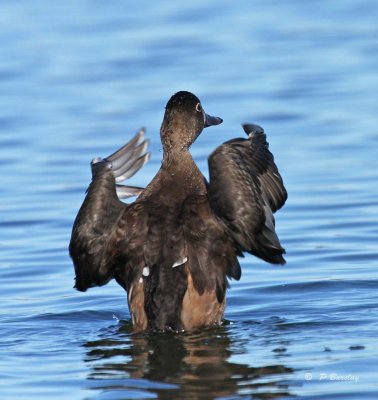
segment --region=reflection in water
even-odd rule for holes
[[[238,353],[237,342],[233,342],[226,326],[215,328],[192,334],[131,334],[131,325],[126,322],[113,332],[107,332],[102,339],[86,343],[87,353],[85,361],[90,365],[91,369],[88,379],[95,383],[91,387],[102,392],[121,391],[124,398],[154,397],[195,399],[200,398],[216,398],[238,394],[243,395],[253,394],[255,398],[264,399],[290,395],[287,384],[283,383],[285,378],[282,374],[291,374],[293,370],[282,365],[271,365],[260,367],[254,367],[229,361],[230,357]]]

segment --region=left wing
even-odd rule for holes
[[[282,255],[286,252],[281,245],[275,231],[275,222],[273,213],[283,206],[287,198],[287,193],[272,154],[269,150],[263,129],[256,125],[246,124],[242,127],[248,135],[248,139],[233,139],[219,146],[210,156],[208,161],[209,165],[210,181],[208,189],[211,205],[216,214],[224,221],[239,250],[249,252],[268,262],[276,264],[286,263]]]

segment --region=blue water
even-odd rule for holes
[[[377,104],[378,82],[378,4],[375,0],[311,1],[292,0],[188,1],[67,1],[63,2],[11,0],[0,2],[0,288],[0,399],[195,399],[283,398],[330,399],[378,399],[378,123]],[[221,142],[243,134],[239,123],[248,121],[263,125],[289,194],[289,201],[276,217],[278,234],[288,254],[285,267],[272,266],[249,256],[242,260],[242,281],[231,283],[225,325],[190,335],[132,335],[125,293],[114,283],[82,293],[73,290],[73,269],[67,250],[72,224],[90,179],[89,161],[96,156],[107,156],[125,142],[142,126],[146,126],[152,153],[151,161],[131,180],[134,185],[146,185],[158,170],[162,156],[158,131],[167,99],[178,90],[191,90],[199,96],[206,111],[224,118],[223,125],[204,131],[191,151],[206,176],[208,154]]]

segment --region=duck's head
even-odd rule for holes
[[[177,150],[188,149],[205,127],[221,124],[224,121],[220,118],[211,116],[205,113],[200,101],[194,94],[186,91],[180,91],[172,96],[166,105],[166,109],[161,129],[161,138],[163,145],[165,151],[170,152]]]

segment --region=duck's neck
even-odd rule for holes
[[[178,168],[181,164],[188,163],[194,163],[189,152],[189,147],[193,142],[198,133],[194,132],[194,128],[188,122],[183,119],[179,119],[165,116],[160,131],[161,140],[163,147],[163,167],[170,167],[171,164],[175,164],[175,168]]]
[[[164,152],[161,170],[165,177],[172,182],[173,185],[182,187],[182,193],[193,194],[205,194],[206,192],[204,177],[195,163],[188,149],[174,149],[174,151]]]
[[[206,187],[204,178],[191,156],[188,150],[182,151],[164,152],[162,166],[157,174],[138,199],[143,200],[148,198],[152,198],[167,202],[167,204],[181,202],[191,195],[202,195],[206,194]]]
[[[184,167],[185,168],[193,164],[195,165],[194,161],[188,149],[184,147],[163,147],[163,153],[162,168],[167,169],[174,168],[176,171]]]

